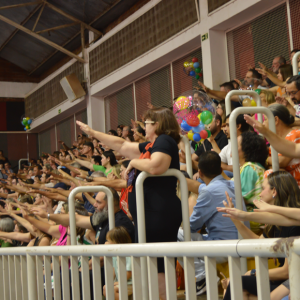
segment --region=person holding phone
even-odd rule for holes
[[[105,144],[125,157],[131,160],[126,171],[128,175],[131,171],[129,186],[131,186],[128,196],[129,209],[131,213],[135,225],[135,242],[138,242],[136,202],[136,195],[135,191],[136,177],[140,172],[145,171],[153,175],[160,175],[166,172],[169,168],[179,170],[179,163],[178,144],[180,141],[180,128],[172,111],[167,108],[155,108],[147,111],[144,116],[145,124],[146,139],[149,142],[141,143],[129,142],[119,137],[112,136],[94,130],[84,123],[77,121],[77,123],[85,133],[100,140]],[[152,177],[145,180],[144,185],[145,218],[146,226],[146,242],[173,242],[177,241],[177,234],[182,220],[181,203],[176,194],[177,177]],[[159,295],[161,299],[166,299],[165,283],[164,264],[163,258],[158,258]],[[132,172],[135,176],[132,179]]]

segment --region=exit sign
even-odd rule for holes
[[[208,33],[207,33],[203,35],[201,37],[202,42],[208,39]]]

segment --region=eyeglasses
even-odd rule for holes
[[[144,120],[144,125],[149,124],[153,124],[156,122],[154,121],[146,120],[145,122]]]
[[[299,91],[299,90],[295,91],[287,92],[286,91],[287,95],[291,96],[295,96]]]

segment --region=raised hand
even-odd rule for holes
[[[272,212],[272,205],[271,205],[267,203],[262,200],[254,200],[253,202],[258,209],[254,209],[254,212]]]
[[[209,89],[200,81],[199,81],[197,82],[200,87],[206,92],[209,92],[207,90]]]
[[[40,216],[42,218],[46,218],[47,216],[46,210],[45,212],[42,208],[38,207],[33,207],[31,210],[31,212],[35,215]]]
[[[261,123],[250,116],[245,114],[244,117],[244,118],[248,124],[258,131],[259,133],[263,134],[265,133],[267,128]]]
[[[149,102],[146,103],[148,109],[152,109],[155,107]]]
[[[93,136],[94,130],[91,128],[86,124],[77,120],[76,122],[79,127],[80,125],[80,129],[84,132],[89,136]]]
[[[260,62],[258,62],[259,65],[262,70],[267,71],[268,71],[267,67],[262,63]]]

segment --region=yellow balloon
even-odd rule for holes
[[[242,101],[242,105],[245,107],[247,107],[251,106],[251,99],[250,98],[246,98]]]
[[[27,117],[26,116],[26,120],[29,120],[31,118]]]
[[[200,121],[201,121],[201,113],[197,116]]]
[[[192,62],[190,62],[189,65],[191,67],[193,67],[194,63]]]
[[[184,65],[183,63],[184,67],[189,67],[190,63],[186,61],[185,63],[184,61]]]
[[[182,110],[188,108],[189,104],[189,101],[187,97],[181,96],[176,100],[176,105],[179,110]]]
[[[190,140],[193,141],[194,141],[193,138],[194,133],[191,131],[193,130],[189,131],[187,135]]]
[[[258,105],[256,103],[255,100],[251,100],[251,106],[255,106],[254,107]]]

